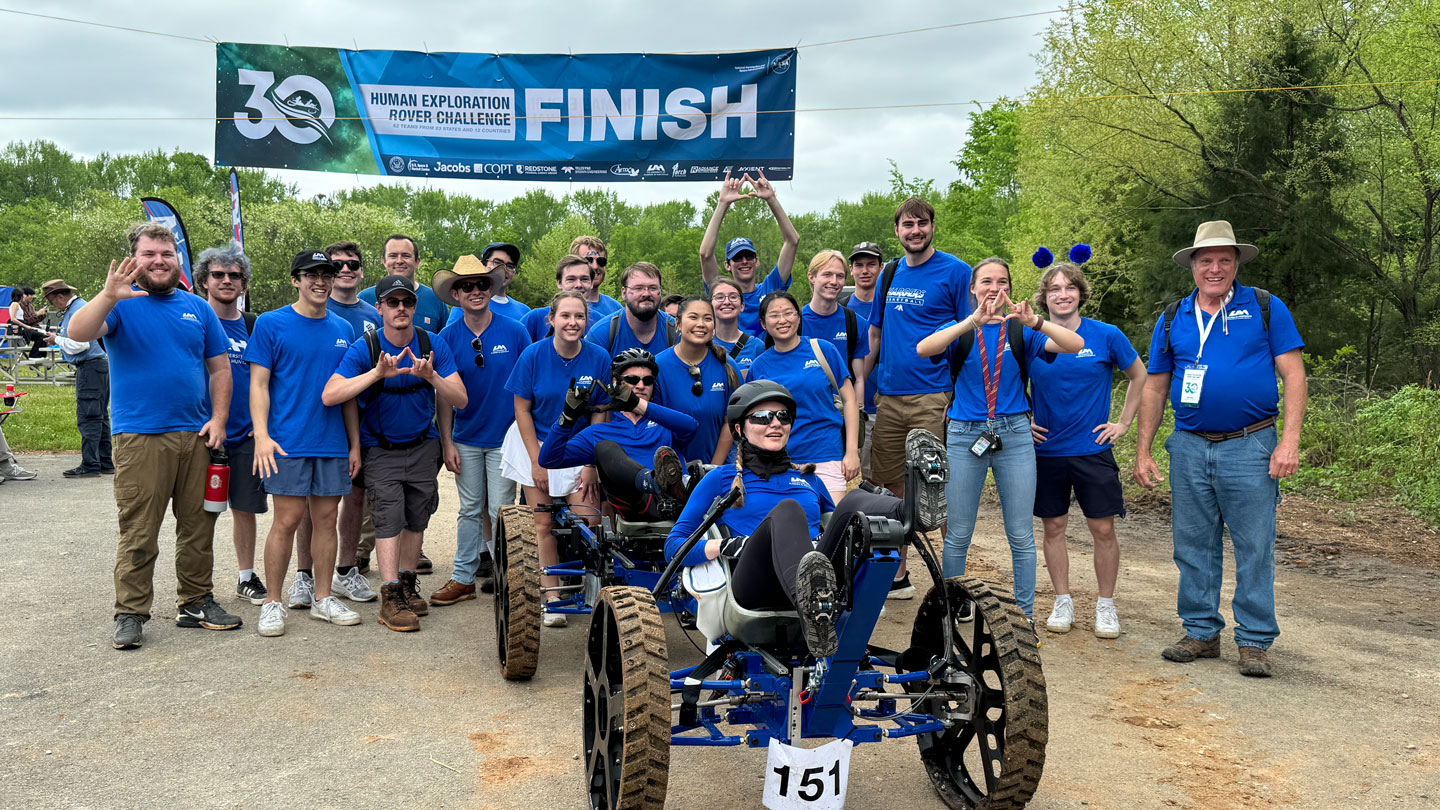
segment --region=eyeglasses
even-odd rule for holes
[[[656,381],[655,375],[646,375],[642,376],[636,375],[625,375],[620,378],[623,382],[633,386],[636,385],[653,386]]]
[[[512,262],[507,262],[497,259],[493,259],[486,265],[493,270],[503,269],[509,271],[513,271],[517,268],[517,264]]]
[[[401,308],[412,309],[416,307],[418,301],[412,297],[401,298],[399,297],[387,297],[381,301],[382,306],[386,306],[397,309]]]
[[[476,366],[483,369],[485,365],[483,347],[480,337],[475,337],[471,343],[472,348],[476,353],[474,360]]]
[[[691,389],[692,396],[701,396],[703,392],[703,385],[701,379],[701,371],[698,365],[687,366],[688,372],[693,381]]]
[[[214,278],[221,280],[232,279],[238,281],[244,281],[244,273],[240,271],[211,271],[209,275]]]
[[[743,301],[742,295],[738,293],[732,293],[730,294],[717,294],[712,296],[710,300],[714,303],[719,303],[728,302],[739,303]]]
[[[758,410],[747,414],[746,419],[749,424],[759,426],[768,426],[777,418],[781,425],[789,425],[793,423],[794,417],[792,412],[786,408],[778,410]]]
[[[488,278],[481,278],[479,279],[462,281],[455,283],[455,289],[462,293],[468,293],[474,290],[478,290],[484,292],[491,290],[492,286],[492,281]]]
[[[605,268],[608,263],[608,258],[597,253],[591,252],[585,256],[586,261],[600,268]]]
[[[362,266],[362,261],[358,259],[336,260],[332,259],[331,261],[338,266],[342,268],[347,268],[353,270],[360,270]]]
[[[327,283],[332,283],[335,277],[335,272],[326,273],[311,271],[298,273],[299,278],[312,283],[318,280]]]
[[[649,293],[655,295],[660,295],[662,288],[658,285],[641,286],[633,285],[625,288],[627,291],[639,294],[642,293]]]

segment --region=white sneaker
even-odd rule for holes
[[[368,602],[376,599],[377,595],[370,586],[366,577],[356,568],[349,573],[343,576],[337,573],[332,575],[332,591],[347,600],[358,602]]]
[[[1121,632],[1117,610],[1113,603],[1105,604],[1097,602],[1094,633],[1097,638],[1111,639],[1118,638]]]
[[[1054,633],[1067,633],[1071,630],[1074,618],[1074,611],[1073,600],[1069,599],[1056,601],[1051,614],[1047,620],[1046,625],[1047,630]]]
[[[275,637],[284,635],[286,628],[286,617],[288,612],[285,606],[277,601],[267,601],[261,607],[260,617],[257,626],[259,635],[266,637]]]
[[[310,608],[310,616],[336,625],[345,626],[358,625],[361,620],[360,615],[346,606],[336,597],[332,595],[316,601]]]
[[[314,585],[313,576],[297,572],[289,592],[288,607],[292,609],[308,607],[314,602]]]
[[[543,627],[566,627],[568,624],[567,614],[551,613],[546,612],[542,621]]]

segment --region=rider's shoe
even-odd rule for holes
[[[675,450],[667,446],[662,446],[654,452],[653,463],[654,476],[657,486],[665,497],[678,501],[683,500],[685,495],[684,484],[684,466]]]
[[[839,608],[839,589],[833,563],[827,555],[819,551],[811,551],[802,557],[797,570],[795,585],[796,607],[800,617],[807,646],[813,656],[820,658],[833,655],[838,647],[835,625]]]
[[[916,429],[908,432],[905,445],[907,465],[918,472],[918,486],[907,488],[905,496],[907,511],[913,503],[917,524],[916,529],[923,532],[934,531],[946,521],[945,487],[950,475],[945,443],[928,431]]]

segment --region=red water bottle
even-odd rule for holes
[[[204,499],[204,510],[218,514],[227,510],[228,504],[228,488],[230,472],[228,466],[228,457],[224,447],[210,450],[211,461],[207,469]]]

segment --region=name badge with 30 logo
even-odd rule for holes
[[[1182,380],[1180,404],[1187,407],[1198,407],[1202,395],[1204,379],[1207,367],[1202,365],[1185,369]]]

